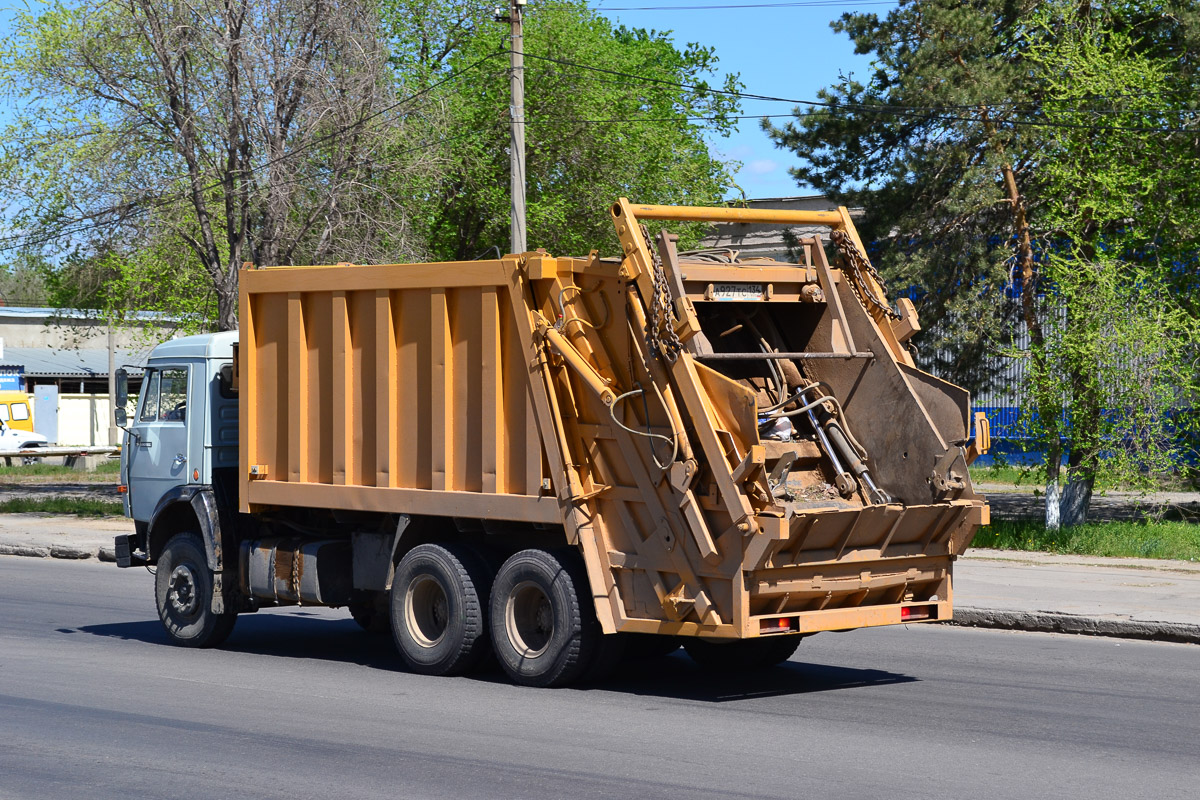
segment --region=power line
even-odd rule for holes
[[[782,102],[842,108],[885,109],[897,111],[946,111],[1012,108],[1014,113],[1034,114],[1045,110],[1045,106],[1068,101],[1051,98],[1041,100],[1038,106],[1032,107],[1025,101],[1001,100],[983,100],[962,104],[944,104],[936,106],[919,106],[903,104],[875,104],[797,100],[716,90],[708,87],[701,90],[723,94],[728,94],[747,99],[755,99],[765,102]],[[1115,109],[1053,109],[1053,113],[1089,114],[1094,115],[1109,114],[1164,115],[1177,114],[1200,115],[1200,110],[1182,109],[1155,109],[1137,110]],[[1127,93],[1086,95],[1078,100],[1110,100],[1143,96]],[[526,72],[533,72],[558,77],[561,73],[551,68],[537,68],[525,67]],[[630,83],[593,77],[589,79],[608,85],[630,87]],[[655,79],[623,72],[615,74],[645,82]],[[669,85],[701,91],[700,85],[678,84]],[[586,65],[578,65],[586,71],[599,71],[599,69]],[[778,115],[750,115],[755,116],[782,116]],[[531,53],[530,58],[539,58]]]
[[[174,202],[185,201],[192,190],[185,190],[173,193],[163,193],[148,201],[136,200],[104,208],[81,216],[76,222],[112,214],[127,214],[119,219],[78,226],[36,238],[29,234],[0,237],[0,252],[44,244],[126,221],[133,214],[140,215]],[[247,170],[239,171],[238,175],[243,179],[281,162],[292,158],[314,147],[344,135],[352,130],[414,101],[442,86],[457,80],[491,59],[509,53],[502,50],[490,54],[430,85],[358,120],[347,124],[336,130]],[[202,193],[221,187],[225,181],[219,180],[198,189]],[[177,175],[172,181],[185,180],[189,175]],[[419,146],[410,152],[428,148]],[[411,151],[403,151],[395,155],[404,155]],[[436,146],[440,141],[428,146]]]
[[[701,93],[710,93],[734,98],[784,103],[836,110],[860,111],[865,113],[888,114],[900,116],[932,112],[978,109],[981,104],[956,106],[912,106],[856,103],[799,99],[713,88],[705,84],[690,84],[638,75],[621,71],[545,56],[526,53],[527,57],[578,69],[627,78],[638,82],[679,88]],[[993,120],[994,124],[1029,127],[1070,128],[1106,131],[1177,133],[1192,132],[1190,128],[1154,126],[1137,127],[1125,126],[1097,126],[1080,123],[1009,119],[1005,120]],[[938,118],[948,121],[983,122],[981,117],[946,115]],[[1196,114],[1191,111],[1180,112]]]
[[[626,7],[607,7],[599,6],[595,9],[600,12],[615,11],[654,11],[750,9],[799,8],[840,7],[872,6],[877,5],[897,5],[897,0],[861,0],[857,3],[853,0],[810,0],[806,2],[759,3],[739,4],[660,6]]]
[[[915,106],[807,100],[713,88],[705,84],[691,84],[646,76],[530,53],[522,53],[526,57],[577,70],[623,78],[643,85],[650,84],[747,100],[803,105],[832,112],[843,111],[904,116],[934,113],[922,119],[952,122],[983,122],[982,117],[938,112],[973,110],[1011,104],[1007,103],[934,106]],[[46,236],[20,235],[0,237],[0,252],[42,244],[123,222],[135,215],[140,215],[169,203],[187,199],[187,191],[172,194],[164,193],[151,200],[136,200],[102,209],[82,216],[77,222],[110,214],[122,214],[121,219],[67,228]],[[493,58],[511,54],[512,50],[502,50],[487,55],[421,90],[295,149],[239,173],[243,179],[262,170],[344,135],[350,131],[416,100],[440,87],[459,79]],[[651,123],[756,119],[801,118],[822,113],[816,110],[801,114],[685,115],[666,117],[624,117],[568,120],[581,124]],[[1106,131],[1172,133],[1193,132],[1190,128],[1158,126],[1103,126],[1047,120],[1000,119],[991,121],[998,125]],[[1072,109],[1050,110],[1049,113],[1089,114],[1110,113],[1150,114],[1173,113],[1197,115],[1197,111],[1183,110],[1169,112]],[[401,155],[430,148],[478,133],[471,131],[421,145],[395,154]],[[217,181],[202,188],[202,192],[221,187],[224,181]],[[633,84],[609,80],[612,84],[632,88]],[[1047,113],[1047,109],[1033,109],[1022,113]],[[189,176],[183,175],[175,179],[182,180]]]
[[[13,236],[0,238],[0,242],[23,238],[27,240],[14,244],[0,245],[0,252],[10,251],[39,244],[43,244],[80,233],[108,226],[116,223],[99,223],[47,235],[35,240],[30,240],[30,237]],[[473,130],[424,143],[398,151],[392,156],[401,156],[429,149],[454,141],[475,136],[478,131]],[[184,194],[180,193],[172,197],[160,196],[158,204],[141,207],[137,212],[142,213],[167,202],[177,202],[187,199]],[[297,176],[275,185],[279,186],[293,185],[317,177],[316,175]],[[386,162],[375,159],[358,163],[358,166],[383,166]]]

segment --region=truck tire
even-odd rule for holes
[[[781,635],[752,639],[717,641],[693,637],[685,639],[683,646],[690,657],[702,667],[716,671],[738,671],[760,669],[776,665],[788,660],[796,650],[803,637],[798,635]]]
[[[404,662],[411,671],[431,675],[453,675],[465,673],[478,664],[488,652],[487,600],[491,582],[491,573],[483,559],[470,547],[457,544],[430,544],[416,546],[400,562],[393,581],[391,599],[391,621],[394,640]]]
[[[516,684],[539,687],[564,686],[580,678],[589,667],[601,643],[602,632],[593,610],[585,569],[579,554],[572,550],[527,549],[511,556],[498,571],[491,595],[491,626],[493,649],[502,668]]]
[[[213,577],[208,565],[200,536],[194,533],[186,532],[177,534],[168,541],[157,562],[155,583],[157,607],[160,619],[172,643],[177,645],[199,648],[214,647],[226,640],[232,631],[237,618],[237,613],[214,614],[211,609],[213,590]]]

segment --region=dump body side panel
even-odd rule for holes
[[[561,518],[556,497],[543,486],[546,473],[528,379],[529,352],[513,312],[510,283],[517,271],[515,260],[453,264],[274,268],[242,272],[242,485],[242,511],[253,511],[269,505],[306,506],[559,523]]]

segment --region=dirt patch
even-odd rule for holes
[[[103,483],[24,482],[20,483],[0,483],[0,502],[20,498],[65,498],[110,501],[120,500],[116,483]]]
[[[1179,521],[1200,522],[1200,493],[1157,493],[1148,495],[1111,494],[1093,497],[1087,518],[1089,522],[1120,521],[1138,521],[1146,518]],[[1025,492],[983,491],[990,507],[993,519],[1020,520],[1043,520],[1045,516],[1045,501],[1043,496]]]

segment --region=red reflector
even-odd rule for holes
[[[900,613],[901,621],[908,621],[923,620],[933,618],[932,610],[932,606],[922,606],[920,607],[902,607]]]
[[[777,633],[788,632],[796,630],[795,624],[797,620],[787,617],[780,617],[776,618],[760,619],[760,633]]]
[[[128,487],[125,485],[119,485],[117,488],[117,494],[126,494],[128,491]]]

